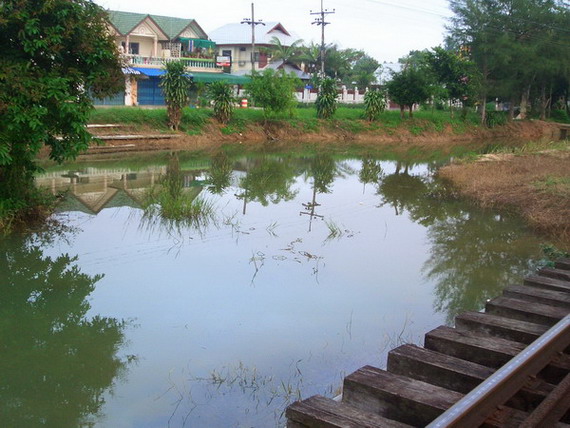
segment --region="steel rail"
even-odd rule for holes
[[[498,407],[507,401],[526,384],[529,378],[535,375],[552,361],[556,355],[564,351],[570,344],[570,314],[561,320],[483,382],[428,425],[427,428],[451,428],[476,427],[482,424]]]

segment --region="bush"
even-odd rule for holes
[[[214,117],[220,122],[225,124],[229,122],[233,114],[233,105],[235,102],[232,89],[229,84],[222,81],[210,83],[208,90],[209,97],[213,103]]]
[[[365,110],[365,114],[366,118],[370,121],[374,121],[378,119],[379,115],[385,110],[387,104],[384,93],[377,90],[366,92],[364,98]]]
[[[252,76],[251,80],[245,87],[247,93],[256,105],[263,108],[265,117],[277,113],[288,112],[292,117],[297,103],[294,93],[295,89],[303,84],[294,74],[286,74],[284,70],[276,71],[272,69],[266,69],[261,73],[255,72]]]
[[[491,128],[495,126],[498,126],[506,124],[508,120],[508,112],[498,111],[490,111],[486,113],[486,117],[485,121],[487,127]]]
[[[319,91],[316,102],[317,113],[317,117],[323,119],[329,119],[335,114],[337,107],[337,92],[336,83],[334,79],[327,77],[322,79],[319,85]]]
[[[552,110],[550,118],[551,120],[564,123],[570,123],[570,117],[567,112],[566,110]]]

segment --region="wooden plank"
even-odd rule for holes
[[[504,339],[492,337],[477,333],[460,331],[446,326],[441,326],[425,334],[425,348],[489,367],[498,368],[505,364],[511,359],[525,349],[525,344]],[[570,369],[570,357],[566,354],[562,354],[540,374],[546,382],[556,384]]]
[[[560,259],[555,262],[555,268],[557,269],[570,270],[570,258],[562,258],[564,259]]]
[[[532,275],[524,279],[524,284],[528,286],[536,287],[546,289],[563,292],[570,292],[570,282],[537,275]]]
[[[455,318],[456,330],[468,332],[471,331],[526,344],[531,343],[548,330],[548,326],[539,324],[516,320],[486,313],[474,312],[466,312],[459,315]]]
[[[121,140],[141,140],[162,139],[168,139],[179,138],[182,136],[179,134],[151,134],[145,135],[134,134],[130,135],[99,135],[95,138],[106,141]]]
[[[544,325],[552,326],[566,316],[570,311],[567,309],[536,303],[529,305],[528,301],[504,297],[498,297],[491,300],[486,303],[486,312],[491,314]]]
[[[467,393],[494,372],[492,368],[413,345],[406,344],[394,349],[388,353],[387,370],[391,373],[405,376],[461,393]]]
[[[403,345],[389,352],[387,370],[391,373],[403,375],[457,392],[466,393],[470,391],[496,371],[494,369],[471,362],[412,345]],[[531,385],[529,382],[528,388],[524,388],[512,399],[506,404],[510,407],[524,411],[532,411],[555,387],[539,379],[534,379]]]
[[[565,281],[570,281],[570,271],[562,269],[551,268],[549,267],[539,269],[537,274],[548,277]]]
[[[534,302],[542,304],[549,305],[570,309],[570,293],[541,289],[535,287],[521,286],[510,286],[504,289],[503,294],[506,297],[510,297],[531,302]]]
[[[292,426],[299,427],[326,428],[409,428],[409,425],[388,419],[376,414],[362,411],[344,403],[339,402],[317,395],[302,401],[295,402],[287,408],[286,413],[288,420],[288,427]]]
[[[414,426],[425,426],[462,397],[462,394],[426,383],[390,373],[370,366],[365,366],[345,378],[343,390],[343,400],[355,407],[363,408],[364,410],[380,414],[391,419],[399,420]],[[503,406],[501,406],[493,416],[487,420],[484,426],[491,427],[518,427],[526,417],[526,413]]]
[[[406,423],[416,426],[424,426],[460,399],[464,395],[446,389],[397,375],[369,366],[365,366],[345,378],[343,388],[343,401],[355,407]]]
[[[89,129],[94,128],[110,128],[125,127],[128,125],[124,124],[88,124],[85,126]]]

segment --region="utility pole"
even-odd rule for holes
[[[251,18],[244,18],[241,22],[241,24],[247,24],[251,26],[251,35],[252,39],[251,46],[252,51],[251,52],[251,70],[253,75],[255,68],[255,25],[265,25],[261,19],[255,22],[254,9],[254,3],[251,3]]]
[[[322,33],[321,42],[321,49],[320,54],[321,58],[321,77],[324,77],[325,73],[325,26],[331,23],[325,21],[325,15],[332,14],[336,13],[334,8],[331,12],[327,9],[323,9],[323,0],[321,0],[321,8],[320,12],[312,12],[312,9],[310,12],[311,15],[320,15],[320,17],[315,18],[315,21],[311,23],[318,26],[321,26]]]

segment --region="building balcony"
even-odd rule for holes
[[[214,59],[204,58],[174,57],[150,57],[138,55],[126,54],[123,56],[129,66],[133,66],[149,68],[162,68],[166,63],[174,61],[183,61],[188,69],[192,71],[222,72],[222,67],[217,66]]]

